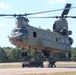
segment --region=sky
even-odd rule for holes
[[[74,0],[0,0],[0,14],[19,14],[32,13],[36,12],[45,11],[57,9],[61,9],[65,7],[66,3],[71,3],[73,8],[75,5],[76,7],[76,1]],[[9,42],[8,35],[10,35],[11,31],[15,26],[15,18],[13,17],[0,17],[0,47],[9,47],[7,46],[11,47],[15,47]],[[55,18],[45,19],[33,19],[29,18],[29,23],[31,26],[38,27],[40,26],[42,29],[50,29],[52,30],[53,25],[56,19]],[[68,23],[69,30],[70,30],[74,33],[69,37],[72,37],[74,41],[73,45],[72,46],[72,47],[76,47],[76,19],[69,18],[67,19]],[[40,17],[45,16],[60,16],[63,10],[60,11],[52,12],[44,14],[31,15],[34,16]],[[68,15],[76,16],[76,8],[74,9],[72,9],[70,10]]]

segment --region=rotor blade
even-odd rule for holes
[[[0,18],[2,16],[14,16],[16,15],[10,14],[0,14]]]
[[[67,4],[64,9],[61,15],[62,16],[67,15],[68,14],[71,7],[71,4]],[[67,10],[67,8],[68,8],[68,9]]]
[[[65,17],[59,16],[51,16],[47,17],[48,16],[44,17],[26,17],[29,18],[76,18],[76,16],[63,16]]]
[[[46,11],[33,13],[29,13],[26,15],[31,15],[40,14],[53,12],[57,11],[64,10],[62,14],[63,16],[68,14],[69,10],[75,8],[76,8],[76,7],[71,7],[70,5],[70,8],[68,7],[64,9],[66,10],[62,9],[58,9]]]
[[[72,16],[72,18],[76,18],[76,16]]]
[[[5,16],[11,16],[15,17],[18,16],[26,16],[28,14],[0,14],[0,17]]]
[[[76,16],[65,16],[65,18],[74,18],[75,20]]]
[[[46,17],[48,16],[44,17],[26,17],[29,18],[61,18],[61,16],[52,16]]]

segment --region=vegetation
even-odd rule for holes
[[[43,53],[42,52],[38,52],[34,50],[26,50],[27,52],[28,53],[26,58],[23,58],[21,55],[21,51],[23,50],[16,48],[7,47],[1,48],[0,46],[0,62],[19,62],[23,60],[24,59],[30,61],[43,61],[48,59],[43,55]],[[61,61],[66,61],[64,60],[69,61],[76,61],[76,48],[72,48],[72,55],[71,59],[69,59],[66,53],[50,53],[50,55],[49,59],[52,60],[54,56],[55,61],[56,60]]]

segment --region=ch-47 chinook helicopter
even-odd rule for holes
[[[35,13],[23,14],[18,14],[20,15],[14,14],[0,14],[0,16],[12,16],[16,17],[16,26],[12,31],[12,33],[8,36],[11,43],[14,45],[23,49],[28,49],[32,50],[33,49],[43,52],[44,55],[48,58],[50,54],[48,53],[51,52],[68,52],[68,56],[71,57],[71,46],[73,42],[73,39],[70,37],[68,36],[72,34],[72,31],[68,30],[68,23],[66,19],[67,18],[76,18],[75,16],[67,16],[68,13],[70,9],[74,8],[70,6],[72,5],[68,3],[65,7],[63,12],[62,12],[61,16],[44,17],[40,17],[42,18],[58,18],[54,23],[53,27],[53,31],[52,31],[49,29],[46,30],[38,28],[31,26],[30,26],[28,22],[29,22],[28,18],[38,18],[36,17],[25,17],[29,15],[40,14],[50,12],[56,11],[63,10],[63,9],[54,10],[42,12]],[[27,54],[27,53],[23,51],[22,54],[22,56],[26,56]],[[23,63],[22,65],[24,65]]]

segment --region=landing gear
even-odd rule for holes
[[[21,53],[22,57],[26,57],[27,55],[27,53],[28,52],[24,51]]]
[[[27,52],[23,50],[21,54],[22,54],[23,60],[22,64],[22,68],[27,67],[43,67],[43,61],[41,62],[37,60],[35,61],[30,61],[26,59],[27,57]],[[36,52],[35,51],[35,53],[36,53]]]
[[[56,64],[55,66],[56,61],[49,61],[49,67],[56,67]]]
[[[70,53],[69,51],[68,56],[70,59],[72,55],[71,56],[71,52]]]
[[[43,50],[44,57],[45,55],[46,57],[47,58],[49,63],[48,67],[54,67],[52,66],[56,67],[55,63],[57,62],[53,60],[51,60],[49,59],[50,55],[50,54],[49,50]]]
[[[27,62],[25,61],[27,54],[27,52],[26,51],[22,51],[21,56],[22,54],[23,60],[22,65],[23,69],[25,67]],[[28,65],[28,64],[27,63],[27,65]]]
[[[27,52],[23,50],[21,54],[23,58],[22,66],[23,68],[26,67],[40,67],[38,66],[43,67],[43,62],[39,62],[37,61],[33,62],[27,61],[26,57],[27,59]],[[44,50],[42,51],[44,55],[44,57],[45,55],[48,61],[49,62],[48,67],[56,67],[55,62],[57,61],[52,60],[54,59],[50,60],[50,54],[49,50]]]
[[[47,50],[43,50],[44,57],[45,55],[46,57],[47,59],[50,55],[50,52]]]

